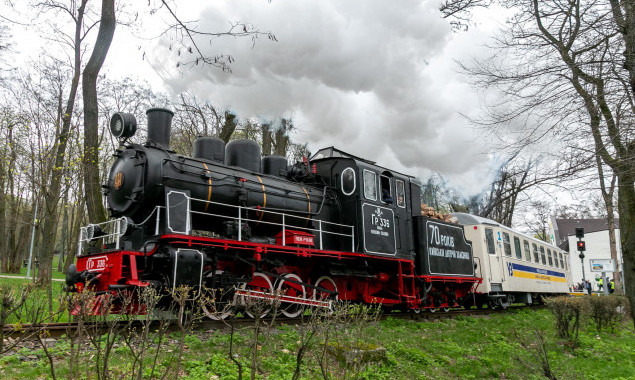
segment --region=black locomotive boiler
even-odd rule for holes
[[[214,137],[198,137],[191,158],[169,150],[172,111],[156,108],[148,110],[148,141],[143,145],[126,143],[136,130],[136,122],[131,114],[117,113],[111,118],[111,132],[123,141],[103,189],[112,221],[82,227],[77,263],[69,268],[66,281],[71,290],[92,289],[98,298],[111,297],[116,308],[124,294],[136,294],[135,290],[151,286],[166,292],[182,285],[190,286],[197,292],[207,289],[224,289],[214,305],[207,308],[210,318],[224,318],[249,305],[252,299],[278,300],[285,315],[296,316],[307,306],[329,307],[334,299],[379,304],[386,307],[415,310],[445,308],[471,303],[473,293],[481,280],[475,275],[471,245],[460,226],[421,216],[420,184],[416,179],[331,147],[320,150],[309,159],[289,165],[285,157],[261,156],[259,145],[255,141],[237,140],[226,143]]]

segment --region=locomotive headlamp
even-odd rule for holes
[[[120,227],[120,231],[119,231],[121,235],[125,235],[129,233],[133,230],[134,226],[134,222],[133,221],[130,217],[124,216],[119,219]]]
[[[91,224],[86,227],[86,236],[88,240],[93,240],[105,235],[105,234],[99,226],[95,224]]]
[[[131,137],[135,134],[137,127],[137,123],[135,118],[133,114],[127,113],[119,112],[114,114],[111,118],[110,123],[110,129],[112,134],[117,138],[127,138]]]

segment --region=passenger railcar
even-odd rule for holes
[[[476,271],[483,280],[475,297],[475,303],[479,308],[486,304],[492,307],[506,307],[513,303],[540,303],[543,296],[562,295],[568,294],[571,288],[571,283],[568,253],[552,245],[509,228],[489,219],[462,213],[455,213],[459,223],[463,226],[466,238],[472,242]]]
[[[289,316],[300,315],[304,306],[329,307],[333,299],[379,304],[385,307],[414,310],[446,308],[470,303],[481,279],[475,273],[471,247],[460,226],[421,217],[420,184],[416,179],[331,147],[319,151],[309,159],[289,166],[285,157],[270,156],[261,158],[258,143],[239,139],[226,144],[217,138],[203,137],[196,140],[192,157],[180,155],[170,150],[169,142],[172,111],[152,108],[148,114],[148,141],[144,144],[131,144],[127,142],[136,129],[136,122],[131,114],[117,113],[111,120],[111,132],[122,140],[103,191],[111,215],[115,220],[82,228],[77,263],[67,270],[66,282],[71,291],[93,290],[97,296],[91,311],[98,314],[100,301],[109,296],[114,312],[128,312],[143,307],[135,297],[136,290],[151,286],[165,293],[182,285],[191,286],[194,292],[210,289],[224,290],[206,310],[211,318],[225,318],[244,308],[250,314],[249,305],[255,299],[280,301],[282,314]],[[121,300],[129,294],[134,302],[125,308]]]

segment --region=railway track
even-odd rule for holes
[[[5,325],[3,329],[5,338],[36,339],[36,333],[42,333],[48,338],[59,338],[64,335],[68,335],[78,332],[80,322],[58,322],[56,323],[32,324],[14,324]],[[439,310],[435,312],[423,311],[419,313],[409,312],[383,312],[379,317],[383,320],[389,318],[418,320],[438,320],[455,318],[459,316],[483,316],[504,313],[511,310],[527,307],[528,306],[512,306],[506,309],[450,309],[446,311]],[[122,321],[98,322],[82,321],[82,333],[93,332],[105,333],[109,331],[121,331],[126,328],[142,329],[145,325],[143,320],[135,320],[131,321]],[[240,317],[219,321],[204,319],[196,322],[192,330],[213,330],[226,328],[232,326],[236,328],[246,327],[255,324],[255,319],[247,317]],[[278,324],[299,324],[306,323],[310,320],[309,316],[290,318],[281,316],[261,318],[260,322],[267,325]],[[150,322],[150,328],[154,329],[164,326],[170,331],[179,331],[178,318],[168,320],[154,320]]]

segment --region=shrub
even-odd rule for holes
[[[602,330],[602,328],[608,328],[613,331],[616,325],[623,321],[628,312],[628,300],[625,296],[613,295],[608,296],[587,297],[589,306],[588,309],[589,315],[593,321],[598,332]]]
[[[562,296],[545,299],[545,304],[555,317],[557,337],[569,340],[570,342],[577,343],[580,323],[580,319],[583,313],[588,307],[586,299],[588,297],[579,297]]]

